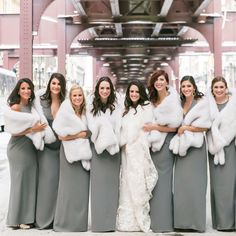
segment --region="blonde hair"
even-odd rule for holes
[[[86,109],[85,97],[84,92],[81,86],[77,85],[78,84],[74,84],[74,86],[73,84],[69,92],[69,98],[71,102],[72,106],[75,111],[76,114],[81,116],[81,115],[85,113]],[[72,103],[71,98],[72,92],[75,90],[80,90],[82,93],[83,97],[83,101],[79,108],[79,109],[75,107]]]

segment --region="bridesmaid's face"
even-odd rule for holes
[[[181,90],[182,94],[186,97],[189,97],[193,96],[193,95],[195,91],[195,90],[191,82],[187,80],[185,81],[183,81],[181,85]]]
[[[99,86],[99,94],[102,101],[103,102],[107,102],[109,95],[110,97],[111,90],[109,82],[105,81],[102,81]]]
[[[18,93],[22,100],[28,101],[30,99],[32,92],[29,84],[25,82],[23,82],[20,86],[19,91]]]
[[[53,78],[50,83],[50,91],[51,93],[57,95],[58,93],[59,95],[61,91],[61,87],[60,82],[57,78]]]
[[[76,90],[73,90],[71,94],[71,98],[69,99],[71,99],[71,103],[76,107],[80,107],[84,100],[83,92],[79,89],[74,89]]]
[[[130,98],[133,103],[133,104],[137,104],[140,98],[139,88],[135,85],[131,85],[130,89],[129,90],[129,94]]]
[[[154,84],[155,89],[159,92],[165,90],[166,90],[166,88],[168,84],[166,80],[164,75],[160,75],[157,79]]]
[[[213,95],[217,98],[223,98],[225,97],[227,93],[226,91],[227,89],[225,83],[221,81],[217,82],[213,85],[212,91]]]

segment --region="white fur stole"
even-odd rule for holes
[[[61,136],[74,135],[82,131],[87,131],[87,124],[86,117],[83,115],[81,118],[76,115],[74,110],[69,99],[66,99],[61,105],[57,113],[53,123],[53,128],[58,135]],[[77,138],[77,139],[65,141],[61,141],[64,148],[66,158],[69,163],[72,163],[81,160],[83,166],[86,170],[90,170],[90,160],[92,156],[91,147],[90,149],[89,139]]]
[[[212,121],[212,125],[210,129],[207,134],[208,148],[210,153],[214,156],[214,165],[219,165],[217,164],[224,165],[225,163],[225,156],[224,147],[229,145],[236,135],[236,91],[230,91],[231,95],[228,102],[220,112],[216,103],[211,91],[208,91],[207,96],[209,101],[210,107],[210,113]]]
[[[24,131],[39,122],[48,124],[48,123],[43,113],[43,111],[38,99],[36,97],[31,108],[31,113],[21,112],[16,111],[12,110],[9,106],[5,107],[4,111],[5,123],[6,131],[12,134],[13,135],[15,135]],[[46,143],[50,144],[56,141],[56,138],[52,130],[49,125],[47,125],[47,126],[44,131],[26,134],[27,137],[31,139],[34,145],[37,150],[43,150],[44,148],[44,144]]]
[[[171,149],[174,154],[178,154],[180,156],[185,156],[189,148],[192,147],[200,148],[203,144],[204,140],[204,132],[193,132],[186,130],[185,130],[183,134],[180,135],[176,134],[171,140],[169,148]],[[211,122],[209,112],[209,107],[208,100],[204,97],[199,100],[198,100],[196,105],[187,113],[183,121],[182,125],[190,125],[195,127],[204,128],[210,128],[211,126]]]
[[[167,127],[175,128],[179,127],[183,119],[183,111],[181,105],[179,96],[176,90],[172,87],[170,87],[169,90],[169,95],[163,100],[161,104],[156,107],[153,108],[154,119],[153,123],[164,126],[169,126]],[[162,147],[168,133],[162,132],[156,131],[158,130],[153,130],[148,137],[149,142],[153,152],[159,151]]]
[[[86,117],[87,116],[88,123],[88,127],[92,134],[91,139],[94,144],[95,149],[98,154],[100,154],[105,150],[106,150],[112,155],[113,155],[119,152],[120,126],[121,128],[121,106],[119,103],[115,103],[115,109],[112,113],[111,115],[110,110],[111,109],[107,109],[105,113],[102,112],[94,117],[91,111],[93,106],[92,105],[92,100],[91,96],[88,100]]]

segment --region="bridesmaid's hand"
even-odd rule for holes
[[[47,126],[47,124],[38,122],[39,123],[37,123],[33,126],[30,128],[30,132],[40,132],[44,130]]]
[[[177,133],[179,136],[185,132],[183,131],[187,130],[186,127],[186,126],[180,126],[178,129]]]
[[[149,132],[155,129],[155,126],[153,124],[149,123],[150,124],[145,124],[143,127],[143,131],[148,132]]]

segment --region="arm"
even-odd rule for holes
[[[19,133],[12,135],[15,136],[22,136],[27,134],[36,132],[40,132],[44,130],[46,128],[47,124],[38,122],[39,123],[37,123],[31,127],[26,129],[23,131]],[[14,111],[21,112],[20,109],[20,105],[18,104],[13,104],[15,105],[11,106],[11,109]]]
[[[153,130],[156,130],[160,132],[164,132],[167,133],[172,132],[176,132],[177,128],[172,128],[167,126],[157,125],[159,124],[155,124],[149,123],[151,124],[146,124],[143,126],[143,130],[146,132],[149,132]]]
[[[204,132],[208,130],[207,128],[202,128],[189,125],[183,125],[185,126],[180,126],[178,129],[178,133],[177,131],[178,135],[179,135],[183,134],[185,130],[187,130],[193,132]]]
[[[78,133],[73,135],[62,136],[58,136],[59,140],[66,141],[68,141],[80,138],[88,138],[90,133],[90,131],[82,131]]]
[[[37,123],[33,126],[29,128],[28,128],[25,130],[17,134],[12,135],[14,136],[22,136],[28,134],[37,132],[41,132],[42,131],[46,128],[47,124],[41,123],[39,122]]]

